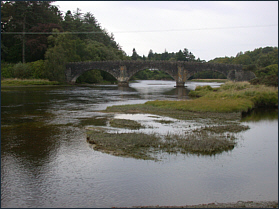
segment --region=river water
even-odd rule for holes
[[[266,110],[252,113],[243,118],[241,123],[251,128],[239,134],[237,145],[233,150],[212,156],[206,156],[175,154],[177,155],[165,154],[160,161],[144,160],[114,156],[96,151],[86,142],[85,128],[94,125],[104,125],[107,114],[97,112],[113,105],[143,103],[150,100],[161,99],[188,99],[187,93],[198,85],[210,85],[207,83],[189,82],[186,89],[174,88],[176,82],[170,81],[141,81],[137,83],[130,83],[130,87],[122,88],[112,85],[53,87],[7,87],[1,89],[1,207],[86,207],[90,208],[99,207],[125,207],[151,205],[176,205],[197,204],[215,202],[222,202],[278,200],[278,110]],[[133,115],[114,115],[119,118],[133,118]],[[210,83],[214,87],[219,87],[219,83]],[[168,128],[166,123],[163,128]],[[135,119],[140,116],[134,115]]]

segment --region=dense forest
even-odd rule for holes
[[[68,10],[64,15],[56,6],[52,5],[52,1],[1,1],[1,79],[8,78],[21,78],[48,79],[54,81],[65,82],[64,70],[66,62],[89,61],[116,60],[167,60],[197,62],[206,62],[196,57],[186,48],[177,52],[170,52],[157,53],[150,50],[147,57],[138,55],[135,48],[132,51],[132,56],[127,56],[120,46],[114,39],[113,33],[110,34],[103,28],[91,12],[84,13],[78,8],[72,12]],[[253,50],[255,51],[240,52],[234,57],[216,58],[208,62],[235,64],[242,64],[245,69],[254,71],[258,78],[251,81],[254,83],[264,83],[270,85],[278,85],[278,47],[266,47]],[[111,75],[105,72],[97,70],[93,70],[85,73],[77,79],[77,83],[98,83],[104,80],[114,82],[115,80]],[[147,69],[136,74],[132,79],[171,79],[171,77],[165,73],[154,70],[152,71]],[[195,75],[191,78],[225,78],[222,74],[206,71]]]

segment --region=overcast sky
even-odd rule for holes
[[[113,33],[116,41],[128,55],[132,55],[133,48],[135,48],[138,54],[147,56],[150,49],[155,53],[172,52],[177,52],[186,48],[193,53],[196,57],[208,61],[217,57],[234,56],[239,52],[251,51],[256,48],[270,46],[278,46],[278,1],[57,1],[52,4],[59,6],[60,11],[64,14],[68,9],[72,12],[79,8],[82,13],[91,12],[98,21],[103,29],[106,29],[109,33]]]

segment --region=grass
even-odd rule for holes
[[[44,79],[3,79],[5,80],[1,80],[1,86],[18,86],[35,85],[59,85],[60,83],[56,81],[51,81]]]
[[[144,128],[144,126],[143,126],[139,123],[135,121],[131,120],[123,119],[112,119],[110,121],[109,120],[110,126],[118,128],[125,128],[135,130],[137,130],[141,128]]]
[[[161,106],[149,105],[145,103],[145,104],[122,105],[118,105],[107,107],[107,109],[102,111],[102,112],[111,113],[123,113],[130,114],[143,113],[147,113],[157,115],[166,116],[182,120],[202,120],[210,118],[211,123],[212,122],[220,123],[227,123],[227,121],[237,121],[241,119],[241,112],[232,112],[228,113],[220,112],[198,112],[186,111],[179,109],[173,109],[169,107],[167,110],[165,106]]]
[[[153,134],[135,133],[108,133],[106,129],[100,128],[95,128],[87,131],[87,142],[91,144],[95,150],[118,156],[130,157],[138,159],[153,160],[158,161],[158,154],[163,152],[175,154],[180,153],[185,154],[208,155],[213,155],[227,151],[232,150],[237,142],[234,141],[235,137],[232,135],[227,135],[223,133],[219,134],[213,134],[208,131],[204,130],[191,133],[179,134],[169,134],[166,136],[162,137],[154,133]]]
[[[189,81],[202,82],[213,82],[224,83],[228,80],[226,79],[193,79]]]
[[[262,85],[253,86],[247,82],[228,82],[215,89],[214,89],[209,86],[197,87],[195,91],[191,91],[188,96],[199,97],[193,100],[175,101],[149,101],[144,104],[149,105],[156,107],[167,109],[173,109],[185,111],[204,112],[245,112],[255,107],[266,106],[278,106],[278,89],[275,87],[269,87]]]

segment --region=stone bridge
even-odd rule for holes
[[[139,61],[121,60],[116,61],[98,61],[76,62],[68,63],[66,66],[66,79],[68,83],[74,84],[77,78],[85,72],[87,71],[96,69],[105,71],[109,73],[117,79],[119,86],[128,86],[130,78],[135,74],[140,71],[147,69],[156,69],[168,73],[176,82],[176,87],[183,87],[185,83],[190,77],[196,73],[209,70],[219,72],[225,75],[229,80],[238,81],[249,81],[255,77],[254,73],[247,71],[242,70],[242,65],[231,65],[227,64],[207,63],[189,62],[179,61]]]

